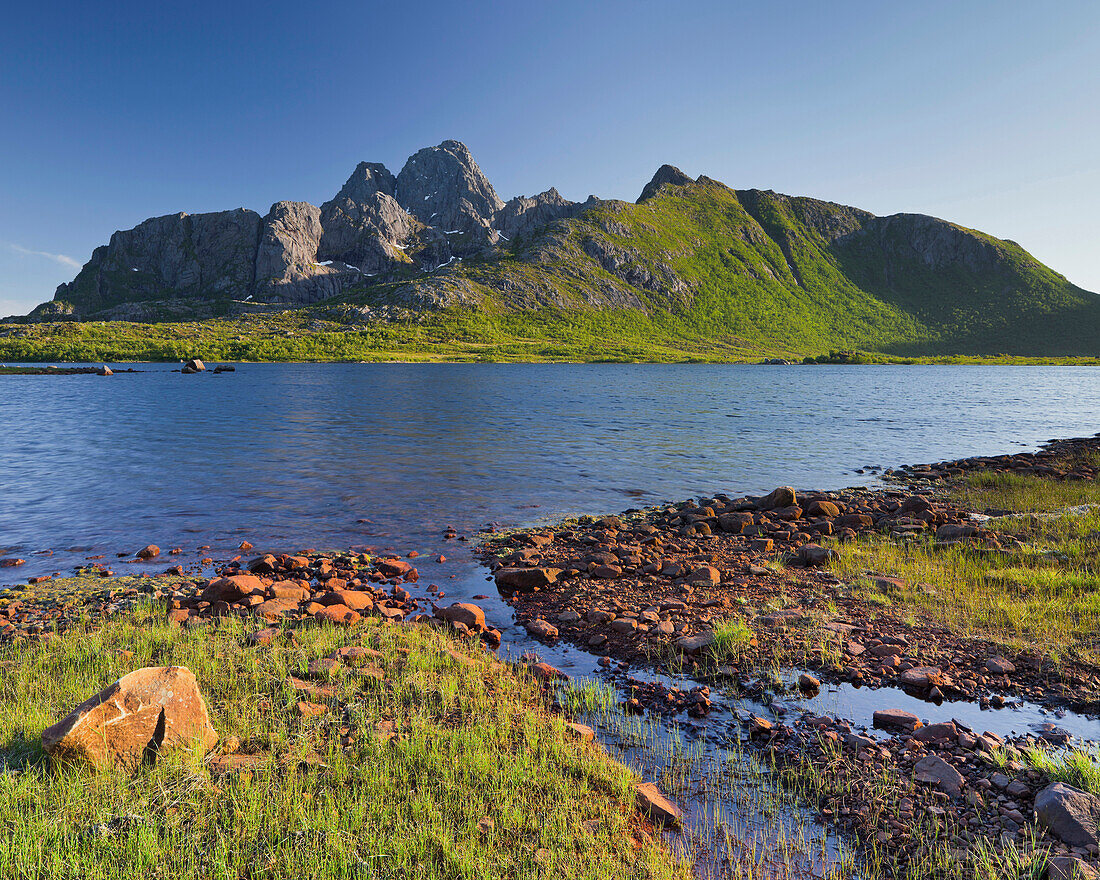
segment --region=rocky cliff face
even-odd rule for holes
[[[492,227],[493,218],[504,205],[464,144],[449,139],[438,146],[422,149],[409,158],[396,179],[396,198],[402,206],[425,225],[440,229],[447,235],[459,234],[465,237],[459,248],[465,250],[475,250],[498,242],[498,234]]]

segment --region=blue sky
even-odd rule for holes
[[[25,311],[51,296],[113,231],[161,214],[249,207],[263,213],[279,198],[321,202],[334,195],[358,160],[384,161],[395,173],[415,149],[451,138],[465,141],[503,198],[556,186],[566,197],[633,198],[664,161],[740,188],[758,187],[843,202],[881,213],[926,212],[1015,241],[1083,287],[1100,292],[1100,63],[1100,4],[1093,2],[750,2],[525,2],[411,3],[170,2],[7,4],[0,40],[0,315]]]

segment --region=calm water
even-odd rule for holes
[[[606,512],[716,492],[762,492],[780,484],[831,489],[870,480],[854,469],[1033,447],[1045,439],[1100,431],[1100,369],[1028,367],[830,367],[565,365],[243,365],[235,374],[181,376],[168,365],[151,365],[140,375],[0,378],[0,553],[28,556],[19,578],[99,552],[132,551],[148,542],[191,550],[205,543],[224,553],[247,537],[259,550],[362,545],[454,553],[439,541],[447,524],[471,535],[488,522],[517,525],[567,513]],[[56,551],[50,560],[29,558],[44,548]]]
[[[135,550],[149,542],[185,548],[182,560],[161,557],[149,570],[207,555],[225,559],[244,538],[261,550],[363,547],[421,552],[419,594],[433,581],[453,599],[480,595],[489,620],[503,630],[506,655],[535,649],[551,663],[576,675],[596,674],[595,658],[566,645],[540,645],[527,638],[464,544],[441,539],[448,524],[471,537],[485,524],[519,525],[570,514],[607,512],[718,492],[759,494],[781,484],[834,489],[874,480],[855,469],[1033,448],[1046,439],[1100,432],[1100,370],[1084,368],[471,365],[243,365],[235,374],[184,376],[156,364],[140,375],[0,378],[0,555],[24,555],[27,566],[0,571],[0,584],[71,567],[86,556]],[[760,810],[759,781],[738,783],[720,799],[721,817],[741,837],[771,846],[777,828],[799,828],[796,808]],[[1100,721],[1051,717],[1029,705],[990,714],[955,704],[914,706],[924,719],[964,715],[978,729],[1024,730],[1047,718],[1090,740],[1100,739]],[[687,727],[706,761],[725,768],[728,730],[739,731],[728,705],[701,722],[671,722],[661,738]],[[828,688],[813,706],[866,725],[874,708],[899,702],[905,694]],[[822,831],[821,852],[806,850],[809,865],[826,864],[835,854],[835,839]],[[660,758],[623,752],[648,779],[658,775]],[[705,836],[707,826],[684,797],[690,827]],[[601,739],[614,751],[617,733],[601,729]],[[737,703],[744,710],[765,713],[766,707]]]

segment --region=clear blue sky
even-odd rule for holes
[[[925,212],[1015,240],[1076,283],[1100,292],[1100,3],[1089,2],[773,2],[432,2],[167,2],[55,3],[7,3],[0,39],[0,315],[25,311],[53,294],[112,232],[159,214],[250,207],[262,213],[279,198],[321,202],[334,195],[358,160],[384,161],[395,173],[413,150],[451,138],[465,141],[503,198],[556,186],[565,196],[635,198],[655,169],[665,161],[741,188],[758,187],[838,201],[880,213]]]

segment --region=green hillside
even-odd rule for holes
[[[240,316],[242,304],[208,299],[194,305],[199,322],[185,320],[193,302],[164,292],[165,323],[91,322],[0,325],[0,359],[71,360],[171,359],[201,353],[212,359],[271,360],[484,359],[509,360],[743,360],[814,357],[836,350],[858,350],[898,358],[950,356],[1048,358],[1100,356],[1100,298],[1073,285],[1015,244],[923,215],[880,216],[832,203],[756,190],[736,191],[705,177],[692,182],[674,169],[661,169],[673,181],[650,186],[641,202],[598,201],[571,217],[540,227],[535,234],[426,272],[406,270],[379,284],[367,281],[317,305]],[[150,292],[134,290],[134,298],[148,303]]]

